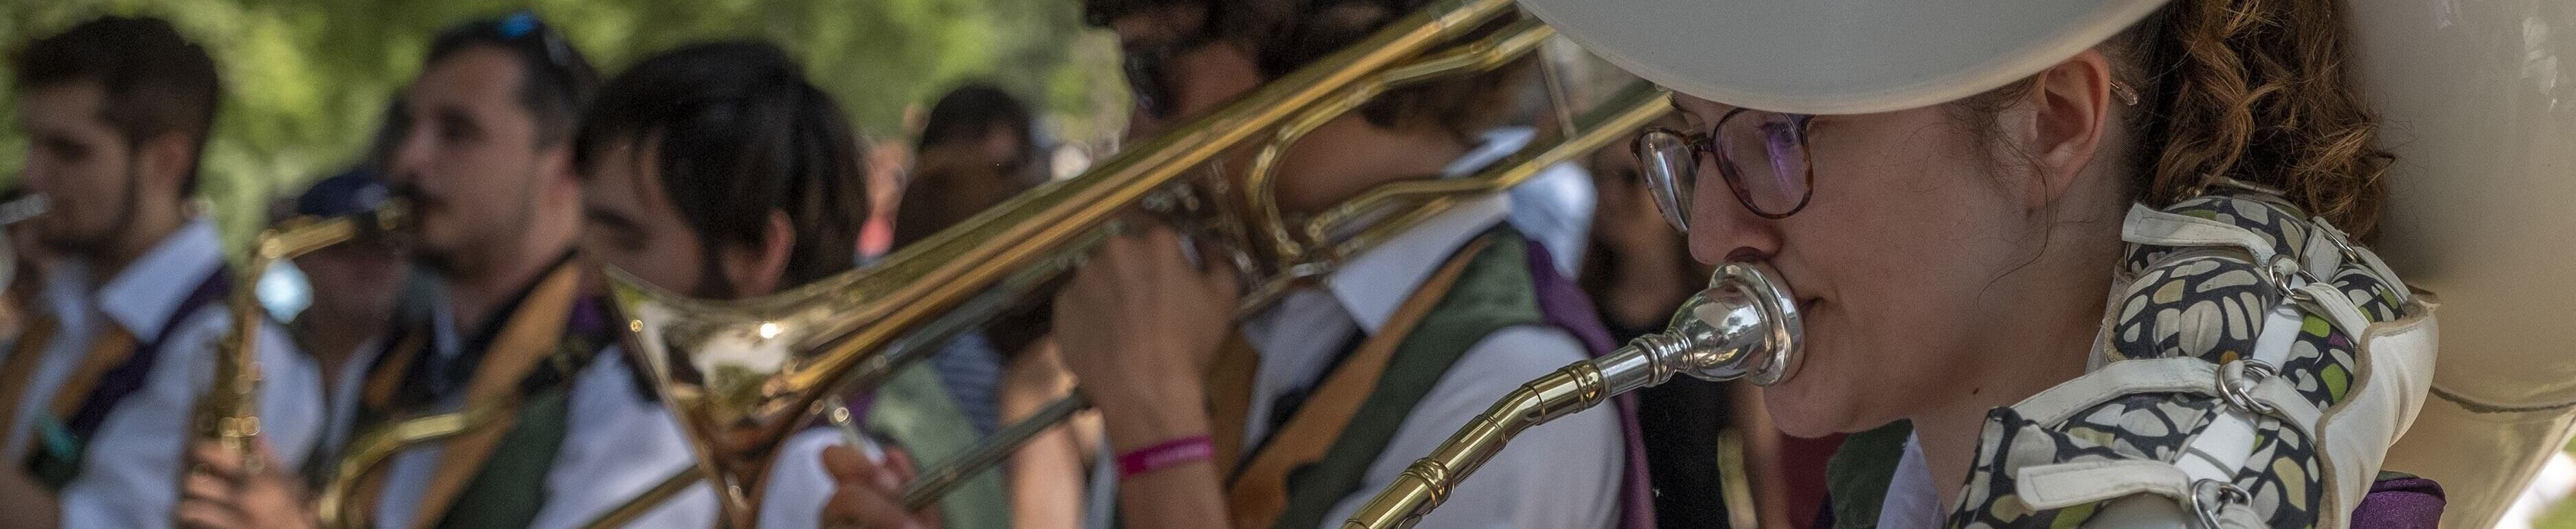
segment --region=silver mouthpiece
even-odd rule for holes
[[[1666,382],[1677,373],[1714,381],[1748,378],[1757,385],[1775,385],[1795,375],[1803,342],[1803,328],[1797,305],[1777,273],[1759,262],[1730,262],[1719,266],[1707,288],[1687,300],[1676,312],[1666,331],[1637,338],[1615,353],[1594,360],[1613,395]]]
[[[27,195],[0,203],[0,226],[11,225],[38,217],[46,213],[49,209],[49,200],[47,195],[36,193]]]

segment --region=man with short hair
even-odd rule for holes
[[[597,75],[583,56],[535,15],[525,12],[453,26],[432,41],[420,76],[403,91],[402,121],[410,125],[389,155],[388,179],[414,206],[413,261],[439,278],[427,324],[394,328],[360,388],[355,431],[363,432],[398,421],[492,404],[506,405],[502,418],[457,436],[405,448],[389,460],[353,497],[378,527],[575,527],[615,507],[689,461],[690,453],[673,420],[615,357],[601,353],[614,340],[602,300],[583,292],[593,269],[575,258],[582,200],[572,146],[579,116],[597,89]],[[219,526],[265,527],[311,521],[214,516],[260,510],[281,500],[206,494],[202,505]],[[683,501],[653,509],[634,523],[640,526],[702,525],[713,518],[712,503]],[[195,454],[220,470],[231,466],[202,447]]]
[[[105,16],[26,45],[13,57],[21,128],[32,138],[23,180],[29,190],[49,196],[52,211],[32,224],[41,245],[64,260],[46,266],[30,329],[0,361],[0,423],[7,433],[0,452],[0,527],[169,527],[183,476],[182,447],[196,432],[192,412],[210,389],[218,341],[229,338],[230,320],[222,302],[233,286],[213,220],[190,206],[220,89],[215,66],[207,53],[158,19]],[[282,340],[263,340],[256,352],[268,383],[259,406],[265,428],[261,438],[291,469],[309,449],[321,415],[310,389],[319,375]]]
[[[607,83],[576,138],[576,159],[584,187],[584,254],[656,287],[697,298],[738,299],[764,296],[845,272],[854,266],[856,237],[868,213],[863,163],[854,134],[834,100],[805,79],[801,67],[776,46],[754,40],[690,45],[649,57]],[[976,434],[938,387],[937,377],[925,365],[909,368],[890,381],[866,417],[871,430],[936,453],[961,452]],[[842,440],[832,429],[814,429],[795,435],[774,453],[758,527],[809,527],[819,523],[816,513],[832,483],[816,452]],[[967,527],[997,526],[999,483],[982,477],[947,501],[977,500],[994,505],[961,516]]]

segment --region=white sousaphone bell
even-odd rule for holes
[[[2491,527],[2548,458],[2568,440],[2576,413],[2576,307],[2576,198],[2576,2],[2553,0],[2450,1],[2340,0],[2347,2],[2352,76],[2385,125],[2380,142],[2399,157],[2391,171],[2391,200],[2376,249],[2409,283],[2441,295],[2438,357],[2430,396],[2386,457],[2384,468],[2433,477],[2448,492],[2447,527]],[[2034,73],[2116,34],[2167,0],[1917,0],[1866,2],[1795,0],[1623,0],[1614,9],[1590,0],[1520,0],[1524,7],[1603,59],[1675,91],[1752,108],[1815,114],[1853,114],[1921,107],[1972,95]]]

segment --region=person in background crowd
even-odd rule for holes
[[[1031,115],[1023,103],[990,85],[972,84],[950,91],[931,108],[916,149],[917,163],[913,178],[905,184],[896,207],[893,247],[898,250],[1044,182],[1038,168]],[[1036,332],[1019,332],[1044,325],[999,325],[959,334],[933,360],[949,390],[981,436],[996,430],[1001,414],[997,400],[1003,362],[1038,337]],[[996,344],[987,332],[1009,332],[1008,343]]]
[[[947,92],[929,111],[917,148],[918,165],[897,206],[894,247],[903,248],[1045,182],[1045,174],[1030,109],[1009,94],[991,85],[971,84]],[[934,361],[949,392],[975,422],[979,436],[992,434],[999,426],[1013,423],[1070,390],[1071,382],[1046,334],[1050,326],[1049,306],[1043,299],[1010,309],[982,328],[966,332],[946,343]],[[1015,527],[1070,527],[1080,519],[1084,448],[1073,428],[1058,428],[1028,442],[1007,465],[1011,518]]]
[[[404,249],[387,240],[355,240],[313,251],[294,260],[293,265],[306,279],[311,302],[288,323],[291,339],[315,361],[326,378],[327,426],[304,471],[307,483],[318,486],[328,475],[329,462],[338,461],[339,448],[353,435],[349,424],[356,416],[357,392],[376,356],[386,348],[387,330],[403,322],[415,322],[427,312],[418,301],[431,295],[427,277],[412,274]],[[383,183],[380,172],[366,165],[314,183],[293,200],[292,215],[324,218],[345,216],[371,211],[390,198],[391,189]]]
[[[200,160],[215,114],[220,84],[213,59],[162,20],[105,16],[25,45],[12,57],[20,127],[31,139],[22,181],[29,191],[48,195],[52,210],[28,226],[45,251],[63,258],[45,266],[29,327],[0,363],[0,462],[0,527],[168,527],[183,483],[211,479],[182,466],[182,449],[195,432],[192,411],[210,388],[218,342],[229,335],[230,319],[222,301],[234,286],[212,218],[188,205],[200,179]],[[275,389],[262,393],[263,441],[276,452],[278,466],[292,470],[310,448],[320,421],[315,369],[282,340],[263,341],[255,353]]]

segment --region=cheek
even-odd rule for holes
[[[1783,417],[1783,430],[1810,434],[1866,428],[1909,415],[1964,369],[1958,355],[1973,353],[1986,288],[2000,271],[2017,263],[2011,228],[2020,214],[2001,195],[1980,161],[1944,151],[1938,138],[1888,142],[1875,156],[1818,160],[1817,191],[1809,208],[1780,224],[1784,266],[1799,294],[1816,298],[1819,305],[1807,316],[1807,358],[1797,378],[1772,392],[1781,398],[1770,406]]]
[[[696,254],[695,245],[667,237],[650,237],[643,249],[620,255],[621,265],[645,280],[667,290],[684,293],[698,286],[702,278],[701,271],[702,257]]]

